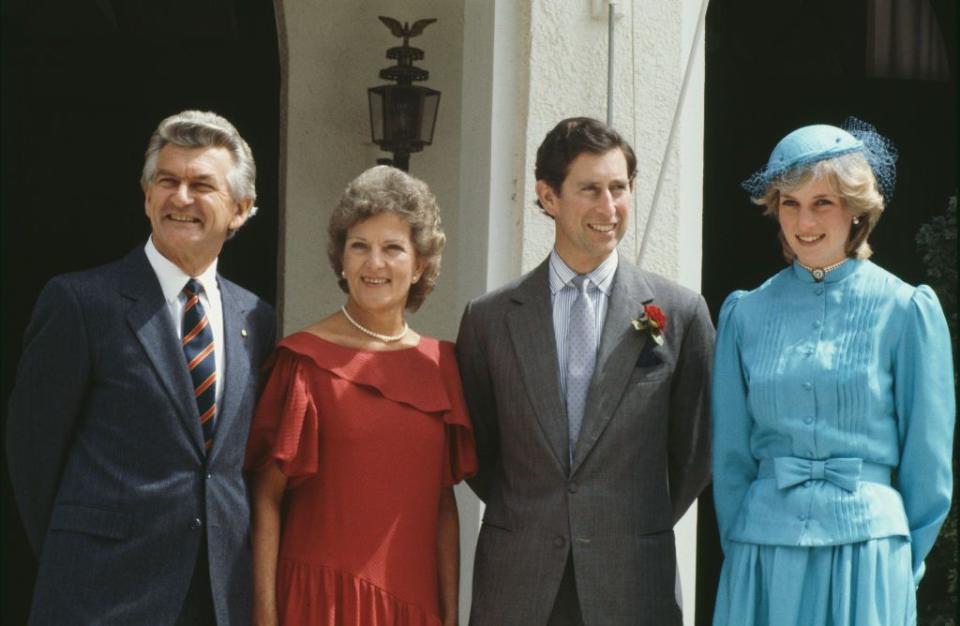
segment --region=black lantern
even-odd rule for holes
[[[385,57],[398,61],[396,65],[380,70],[379,77],[397,83],[368,88],[372,140],[383,150],[393,153],[393,159],[379,159],[378,163],[390,164],[405,171],[409,169],[409,155],[432,143],[440,96],[440,92],[423,86],[412,85],[414,81],[425,81],[429,76],[429,71],[414,66],[412,62],[424,59],[423,50],[409,46],[409,39],[422,33],[426,26],[437,19],[421,19],[410,25],[391,18],[380,16],[380,20],[390,29],[391,33],[403,39],[402,46],[389,48]]]

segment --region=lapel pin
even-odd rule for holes
[[[246,329],[241,329],[241,333],[242,337],[247,337],[248,333]]]

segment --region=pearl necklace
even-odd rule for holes
[[[368,329],[352,318],[343,305],[340,309],[350,324],[363,333],[379,340],[384,343],[392,343],[401,340],[407,333],[409,328],[405,320],[402,331],[398,334],[392,335],[381,334]]]
[[[845,258],[842,260],[829,266],[822,268],[812,268],[798,261],[798,264],[804,269],[811,273],[812,276],[816,282],[822,282],[828,273],[838,268],[846,262],[849,258]]]

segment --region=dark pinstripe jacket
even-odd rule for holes
[[[224,391],[213,448],[205,459],[197,408],[182,351],[158,281],[141,247],[120,261],[88,271],[58,276],[49,282],[38,299],[25,339],[7,424],[7,451],[14,493],[31,542],[40,560],[31,616],[31,625],[173,624],[182,605],[204,534],[207,538],[213,599],[219,625],[244,625],[250,622],[251,570],[248,491],[241,471],[250,419],[255,400],[257,369],[274,343],[274,312],[268,304],[224,278],[218,278],[222,296],[225,352]]]

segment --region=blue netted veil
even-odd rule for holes
[[[851,116],[839,128],[828,125],[810,125],[793,131],[783,138],[774,149],[766,165],[740,184],[754,199],[764,196],[770,183],[798,167],[856,152],[862,152],[873,171],[879,192],[884,196],[885,205],[889,205],[892,199],[896,180],[897,149],[890,140],[878,133],[875,126]]]

